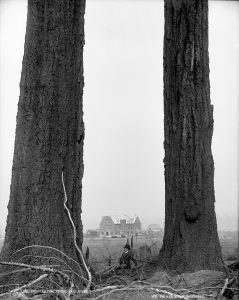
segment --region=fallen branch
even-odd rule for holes
[[[223,296],[224,292],[227,287],[229,281],[227,277],[225,280],[225,281],[224,285],[220,293],[219,292],[219,296]]]
[[[112,287],[112,289],[111,290],[96,297],[95,300],[98,299],[108,296],[116,292],[122,292],[126,291],[127,292],[135,292],[133,291],[141,292],[145,290],[146,290],[159,294],[165,294],[170,298],[178,298],[179,296],[180,295],[176,294],[160,289],[151,287],[143,286],[135,286],[137,287],[131,286],[120,286],[116,287]],[[107,290],[105,287],[104,291],[105,290]],[[103,290],[103,288],[101,291],[102,292]],[[99,292],[99,290],[96,291]],[[108,288],[109,290],[109,287]]]
[[[101,298],[105,298],[105,297],[110,295],[116,292],[120,292],[127,291],[135,290],[136,289],[126,288],[118,288],[114,289],[106,293],[100,295],[93,299],[97,300]]]
[[[84,257],[81,250],[78,246],[76,240],[77,237],[76,232],[76,228],[71,216],[70,212],[66,204],[67,202],[67,196],[64,182],[63,171],[62,174],[62,182],[64,193],[65,200],[64,203],[64,208],[66,209],[68,216],[69,219],[73,229],[73,234],[74,244],[77,251],[81,258],[82,262],[83,265],[87,274],[88,278],[88,283],[85,292],[88,292],[90,288],[92,280],[92,276],[91,273],[88,268],[85,262]]]
[[[28,271],[32,269],[29,268],[24,268],[20,269],[7,272],[1,273],[0,272],[0,277],[7,276],[8,276],[15,273]]]
[[[70,257],[63,252],[56,248],[50,246],[38,245],[31,245],[29,246],[28,246],[21,248],[14,252],[11,256],[12,256],[20,252],[29,248],[42,248],[46,249],[53,250],[59,253],[65,257],[69,260],[74,262],[79,268],[81,272],[82,269],[79,263],[75,260]]]
[[[79,275],[79,274],[72,270],[64,270],[62,271],[67,272],[77,276],[78,278],[84,280],[85,281],[89,281],[84,277]],[[94,285],[95,285],[93,282],[91,283]]]
[[[19,286],[19,284],[8,284],[6,285],[0,285],[0,288],[3,288],[13,286]]]
[[[65,265],[68,269],[67,272],[70,272],[74,274],[80,279],[85,279],[85,278],[81,276],[77,273],[63,260],[57,257],[41,256],[29,255],[25,255],[23,256],[18,260],[19,262],[25,258],[30,257],[35,258],[46,259],[50,260],[52,259],[56,260],[61,263]],[[53,267],[52,265],[51,267]],[[1,277],[1,273],[0,275]]]
[[[139,293],[143,292],[147,292],[151,294],[154,293],[156,297],[157,295],[168,298],[192,298],[192,296],[199,297],[199,296],[215,298],[215,295],[205,294],[195,292],[185,289],[175,289],[170,286],[167,286],[153,285],[149,283],[145,282],[133,282],[127,285],[122,284],[105,286],[106,287],[100,287],[97,289],[91,291],[90,290],[88,295],[95,298],[92,299],[98,299],[103,298],[117,292],[135,292]],[[83,299],[82,297],[84,293],[83,291],[78,291],[78,293],[74,295],[81,298],[79,299]]]
[[[114,270],[117,265],[114,265],[110,266],[100,271],[96,272],[97,275],[100,274],[102,275],[110,272]]]
[[[23,289],[24,289],[28,288],[36,283],[40,282],[40,281],[49,276],[49,274],[44,274],[42,275],[36,279],[24,285],[23,285],[20,287],[10,291],[11,292],[8,292],[0,294],[0,298],[1,297],[15,293],[21,291]]]
[[[39,270],[48,273],[58,274],[62,276],[67,282],[70,282],[70,277],[66,274],[62,272],[62,271],[47,267],[41,266],[36,266],[27,264],[12,262],[0,262],[0,264],[4,265],[13,266],[23,267],[28,268],[34,270]]]

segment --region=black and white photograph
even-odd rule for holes
[[[91,299],[110,300],[128,299],[132,300],[175,299],[239,299],[238,227],[239,135],[239,1],[235,0],[0,0],[0,299],[65,300]]]

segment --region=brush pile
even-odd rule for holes
[[[41,279],[28,286],[18,287],[7,293],[0,295],[0,299],[32,299],[36,300],[57,299],[71,300],[90,299],[129,299],[133,300],[138,299],[166,299],[170,298],[179,299],[238,299],[238,270],[225,267],[223,271],[202,270],[194,273],[185,273],[178,275],[173,275],[171,272],[157,271],[149,263],[140,266],[137,270],[133,270],[127,273],[117,275],[109,273],[107,277],[99,283],[91,283],[91,290],[79,289],[73,285],[69,286],[60,286],[55,291],[47,292],[42,292]],[[53,272],[54,268],[51,271],[46,268],[44,274],[44,266],[42,269],[42,281],[49,273]],[[58,274],[61,274],[59,269]]]

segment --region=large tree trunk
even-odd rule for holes
[[[211,145],[213,130],[213,107],[210,103],[208,42],[208,0],[165,0],[165,24],[164,47],[164,129],[165,139],[164,143],[165,153],[164,163],[165,167],[165,229],[163,246],[160,252],[160,258],[168,267],[180,271],[193,271],[201,269],[214,269],[222,262],[221,253],[218,237],[214,204],[215,200],[214,189],[214,164],[211,149]]]
[[[64,209],[64,195],[61,177],[63,171],[68,201],[68,206],[75,224],[78,238],[78,246],[82,245],[81,196],[83,169],[83,151],[84,129],[82,105],[82,98],[84,81],[83,76],[84,15],[85,7],[85,0],[67,0],[61,1],[29,0],[24,54],[20,86],[15,143],[10,198],[8,208],[8,215],[5,239],[1,255],[1,260],[9,260],[12,253],[21,248],[31,245],[39,245],[52,246],[61,250],[71,257],[77,259],[76,250],[73,243],[73,232],[70,222]],[[35,254],[34,249],[28,249],[28,254]]]

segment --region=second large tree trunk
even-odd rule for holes
[[[163,246],[160,252],[160,258],[168,267],[180,271],[193,271],[201,269],[214,269],[222,262],[221,253],[218,237],[214,205],[215,200],[214,191],[214,164],[211,149],[211,145],[213,130],[213,108],[210,101],[208,42],[208,5],[207,0],[165,0],[165,24],[164,47],[164,127],[165,139],[164,143],[165,151],[165,229]]]
[[[69,0],[59,1],[29,0],[24,55],[20,86],[20,95],[18,107],[17,122],[10,197],[8,208],[8,214],[5,240],[1,255],[2,260],[12,260],[11,254],[23,247],[34,245],[52,246],[63,251],[72,258],[77,259],[77,255],[73,240],[73,232],[70,222],[64,209],[64,195],[62,183],[62,171],[64,174],[64,178],[68,200],[67,204],[76,227],[78,246],[82,245],[81,196],[81,182],[83,174],[83,151],[84,129],[82,105],[83,81],[84,12],[85,11],[85,0],[73,1]],[[29,262],[34,254],[44,255],[44,249],[31,248],[23,253],[30,256],[22,262]]]

